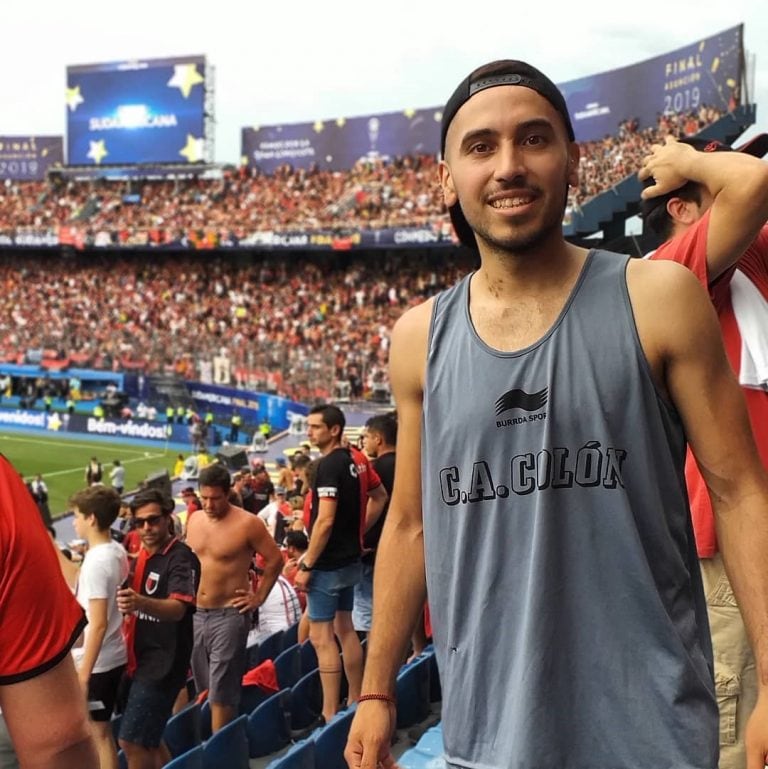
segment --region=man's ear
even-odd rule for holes
[[[578,187],[579,181],[579,175],[580,147],[577,142],[572,142],[569,146],[568,152],[569,158],[567,180],[570,187]]]
[[[700,218],[699,207],[694,201],[689,201],[679,197],[672,197],[667,201],[666,206],[667,212],[674,223],[689,226],[695,223]]]
[[[443,160],[439,162],[438,171],[438,178],[443,194],[446,207],[449,208],[455,204],[458,200],[453,182],[452,175],[446,162]]]

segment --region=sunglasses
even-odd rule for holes
[[[160,520],[165,516],[162,515],[152,515],[154,516],[142,517],[134,517],[134,523],[137,528],[144,528],[145,525],[154,526],[158,524]]]

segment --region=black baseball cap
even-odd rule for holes
[[[697,137],[690,137],[679,139],[680,143],[688,144],[698,151],[703,152],[739,152],[756,157],[763,157],[768,151],[768,134],[761,133],[738,147],[733,147],[716,140]],[[660,207],[666,207],[667,202],[674,197],[690,182],[686,182],[684,185],[662,195],[642,200],[641,211],[643,219],[647,219]],[[652,176],[643,181],[643,189],[648,188],[656,183]]]
[[[461,107],[475,94],[488,88],[505,85],[523,86],[534,90],[546,99],[562,117],[569,139],[574,142],[575,135],[564,97],[556,85],[543,73],[528,63],[516,60],[498,60],[477,68],[460,83],[451,96],[443,109],[441,125],[441,154],[444,155],[447,132],[453,119]],[[448,209],[456,233],[462,244],[474,250],[478,249],[474,233],[465,218],[458,202]]]

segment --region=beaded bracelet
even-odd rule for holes
[[[357,702],[360,703],[366,701],[383,701],[396,706],[396,699],[389,695],[381,693],[370,693],[368,694],[364,694],[358,697]]]

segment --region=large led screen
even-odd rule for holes
[[[67,126],[67,161],[69,165],[110,165],[148,163],[198,163],[205,160],[205,115],[206,69],[205,58],[201,56],[75,66],[67,67],[66,102]]]

